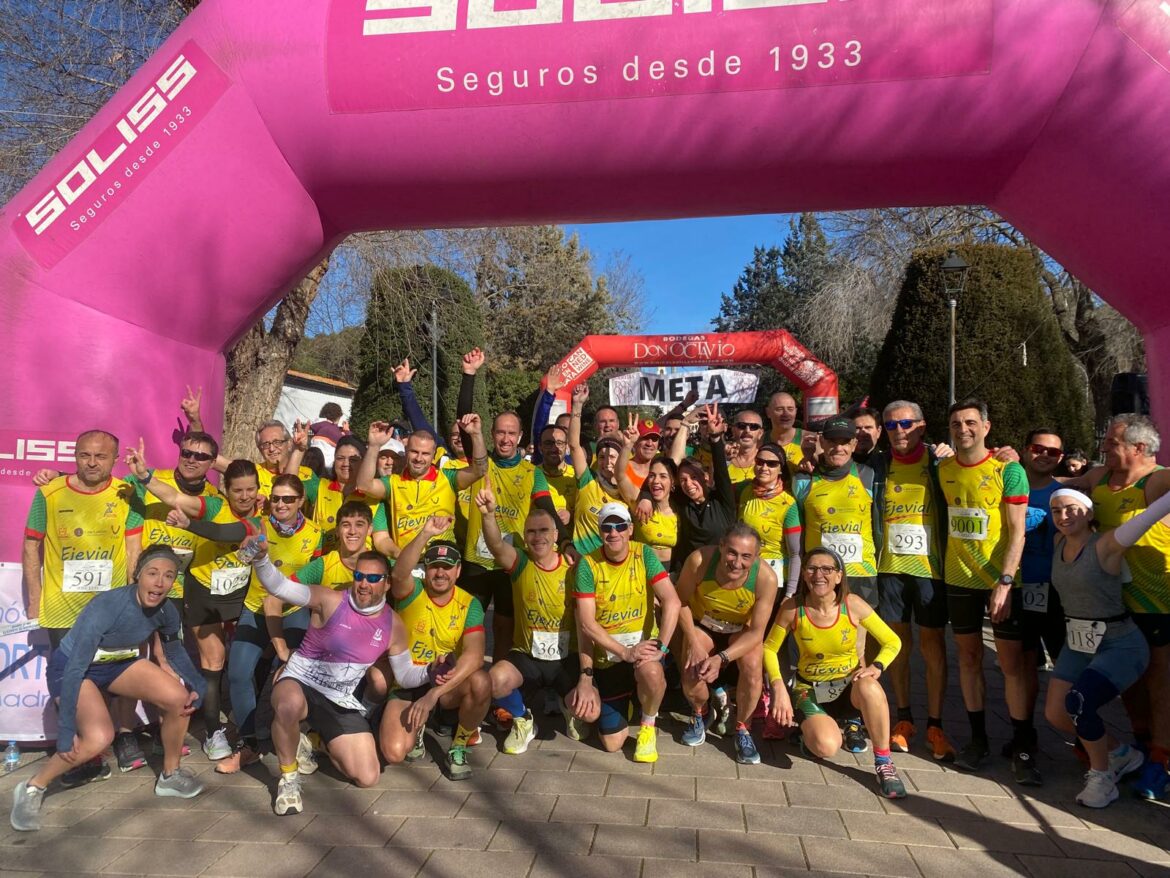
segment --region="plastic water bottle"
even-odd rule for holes
[[[15,741],[10,740],[4,754],[4,769],[6,774],[15,770],[19,767],[21,758],[20,751]]]
[[[266,539],[265,534],[260,534],[258,539],[238,550],[237,551],[237,558],[244,564],[250,564],[259,553],[264,546]]]

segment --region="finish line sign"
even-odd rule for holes
[[[754,403],[758,388],[759,375],[727,369],[714,369],[705,371],[660,375],[636,372],[614,377],[609,380],[610,405],[653,407],[668,410],[683,402],[686,395],[693,390],[698,393],[698,403],[726,403],[749,404]]]

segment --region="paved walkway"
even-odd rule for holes
[[[534,878],[548,876],[773,878],[843,873],[934,878],[993,878],[1000,875],[1070,878],[1170,875],[1170,808],[1124,797],[1105,811],[1090,811],[1074,804],[1082,773],[1066,743],[1041,726],[1043,788],[1025,789],[1012,784],[1006,761],[996,757],[981,777],[945,770],[923,755],[895,755],[911,797],[898,803],[879,799],[874,792],[871,754],[843,755],[830,762],[811,762],[786,742],[761,742],[762,766],[736,766],[728,741],[691,749],[676,743],[682,726],[666,718],[660,731],[660,761],[652,767],[631,762],[632,739],[624,754],[606,754],[557,733],[518,758],[500,754],[490,735],[473,753],[476,774],[469,782],[449,783],[434,764],[386,768],[376,789],[359,790],[333,776],[327,764],[305,782],[306,814],[278,819],[270,810],[275,768],[271,760],[235,777],[218,776],[198,751],[186,762],[207,780],[208,792],[190,801],[152,796],[153,775],[143,770],[71,791],[52,790],[45,800],[44,830],[31,834],[0,830],[0,878],[49,874],[264,876],[433,876],[437,878]],[[989,718],[993,735],[1007,733],[997,670],[989,668]],[[965,720],[952,670],[953,699],[947,705],[946,720],[953,735],[962,740]],[[32,772],[25,768],[0,778],[0,802],[9,807],[11,786]]]

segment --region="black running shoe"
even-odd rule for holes
[[[60,785],[67,789],[81,786],[96,781],[108,779],[111,775],[111,768],[100,755],[93,760],[70,770],[59,778]]]
[[[1042,777],[1036,763],[1036,752],[1021,748],[1012,754],[1012,770],[1014,779],[1017,784],[1028,786],[1042,786]]]
[[[987,741],[975,739],[970,742],[961,749],[954,760],[954,766],[960,770],[972,772],[977,771],[981,764],[990,754],[990,749]]]

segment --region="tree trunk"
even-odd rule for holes
[[[229,458],[255,458],[255,430],[258,424],[272,417],[279,400],[284,378],[296,348],[304,335],[307,316],[330,264],[327,257],[285,296],[277,308],[271,327],[268,331],[262,318],[226,354],[227,385],[226,389],[224,427],[221,445],[222,453]]]

